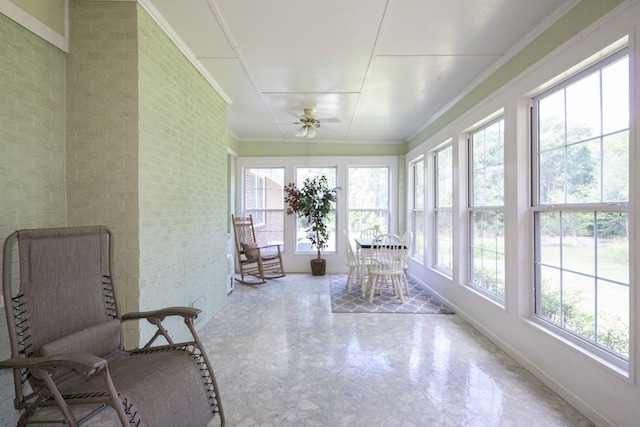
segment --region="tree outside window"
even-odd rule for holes
[[[534,137],[535,141],[533,207],[535,231],[536,314],[561,329],[589,343],[615,363],[628,361],[629,351],[629,221],[628,212],[629,190],[629,63],[626,49],[609,57],[534,98]]]
[[[504,119],[500,118],[470,133],[469,144],[469,246],[469,279],[471,284],[489,293],[489,295],[503,301],[505,289],[504,186]]]
[[[434,247],[433,260],[434,267],[442,271],[448,275],[452,275],[453,262],[453,153],[451,142],[433,153],[434,159],[434,180],[435,184],[434,193],[434,207],[433,214],[434,218],[433,247]]]

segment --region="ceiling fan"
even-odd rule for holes
[[[305,108],[303,115],[299,117],[299,121],[293,123],[302,125],[296,130],[295,135],[296,137],[310,139],[315,137],[317,133],[316,129],[320,127],[321,120],[324,123],[337,123],[341,121],[337,118],[317,119],[313,112],[313,109],[309,108]]]

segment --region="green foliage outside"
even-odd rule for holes
[[[598,315],[597,336],[596,338],[596,325],[593,313],[584,308],[586,297],[584,293],[575,290],[571,291],[564,290],[561,297],[560,287],[550,287],[545,281],[542,285],[543,289],[548,289],[541,295],[541,309],[539,314],[550,321],[574,332],[625,357],[629,357],[629,322],[617,314],[606,312]]]
[[[628,110],[619,106],[628,104],[628,61],[623,58],[552,93],[539,100],[538,199],[533,202],[545,207],[563,205],[567,207],[537,212],[535,217],[536,231],[541,246],[537,249],[541,272],[538,285],[540,298],[538,314],[563,328],[624,356],[629,356],[629,219],[626,207],[614,212],[612,206],[629,202],[629,123]],[[602,205],[602,210],[584,208],[589,205]]]
[[[375,225],[380,225],[382,233],[388,232],[389,190],[389,169],[386,167],[350,167],[348,171],[348,180],[349,232],[354,236],[359,235],[362,230],[373,227]]]
[[[504,298],[505,287],[503,277],[505,276],[496,269],[483,267],[485,268],[478,268],[474,269],[473,283],[478,286],[502,298]]]

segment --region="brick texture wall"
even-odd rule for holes
[[[102,224],[112,228],[115,238],[116,277],[120,302],[124,312],[139,310],[139,250],[138,173],[138,104],[137,25],[136,4],[128,2],[94,2],[74,1],[69,4],[70,38],[70,50],[67,63],[67,187],[68,221],[69,226]],[[134,322],[127,322],[125,336],[128,343],[138,343],[138,325]]]
[[[2,243],[6,237],[17,229],[64,226],[66,222],[65,171],[65,54],[0,13],[0,259],[3,248]],[[13,407],[13,387],[11,371],[3,370],[0,374],[0,425],[16,425],[17,413]],[[0,360],[11,357],[8,333],[4,319],[4,300],[0,295]],[[10,272],[16,274],[19,266],[13,265]],[[0,275],[4,272],[0,262]]]
[[[0,14],[0,234],[3,239],[17,228],[63,226],[65,221],[65,192],[64,181],[65,159],[64,147],[65,141],[65,56],[62,52]]]
[[[206,321],[226,303],[227,242],[228,200],[227,192],[226,103],[176,47],[140,6],[138,10],[139,60],[139,194],[140,218],[140,293],[142,309],[171,305],[192,305],[205,310],[203,317]]]
[[[65,225],[66,206],[65,193],[65,54],[9,19],[0,13],[0,243],[16,229],[61,226]],[[0,308],[4,304],[0,296]]]
[[[124,311],[152,309],[176,305],[196,306],[206,312],[199,318],[206,321],[226,303],[226,223],[227,213],[226,104],[142,8],[133,2],[76,2],[70,4],[70,47],[68,79],[68,188],[69,224],[101,223],[113,228],[116,240],[116,261],[119,295]],[[125,333],[128,344],[144,343],[152,333],[152,327],[145,322],[139,324],[128,322]],[[184,329],[170,324],[170,330],[179,331]]]

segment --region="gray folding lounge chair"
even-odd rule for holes
[[[11,348],[11,358],[0,362],[0,368],[14,370],[15,408],[24,410],[18,425],[23,426],[31,419],[53,412],[60,421],[75,427],[93,415],[92,408],[113,407],[122,426],[207,426],[216,414],[224,426],[224,416],[213,371],[192,323],[200,310],[183,307],[173,307],[150,312],[120,314],[113,272],[113,235],[106,227],[60,228],[16,231],[5,240],[3,256],[3,288]],[[123,348],[122,321],[145,319],[159,328],[145,347],[128,351]],[[167,316],[181,316],[194,340],[174,343],[161,323]],[[88,407],[89,415],[79,420],[75,418]],[[167,343],[152,345],[158,337],[163,337]],[[51,411],[51,406],[57,406],[60,411]]]

